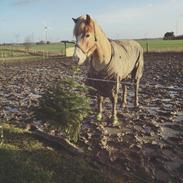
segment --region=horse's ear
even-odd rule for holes
[[[71,19],[75,22],[73,23],[77,23],[77,19],[73,18]]]
[[[86,18],[86,24],[89,25],[91,21],[91,18],[87,13]]]

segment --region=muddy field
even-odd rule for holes
[[[110,167],[114,171],[123,175],[127,182],[147,182],[178,183],[183,181],[183,53],[150,53],[145,55],[145,65],[143,77],[141,81],[139,98],[141,107],[137,111],[133,106],[133,88],[130,84],[128,87],[128,108],[124,111],[121,110],[120,105],[121,99],[119,99],[118,111],[120,122],[120,127],[112,127],[111,123],[109,119],[111,108],[111,104],[107,98],[105,101],[105,118],[101,123],[97,122],[94,115],[87,118],[83,123],[79,146],[85,149],[92,157],[95,162],[95,160]],[[49,84],[55,82],[65,74],[69,74],[69,67],[70,59],[54,60],[46,61],[5,64],[0,64],[0,121],[8,121],[40,124],[40,121],[35,121],[32,117],[31,107],[37,104],[39,98]],[[92,106],[96,109],[96,98],[92,96]],[[81,75],[85,76],[85,66]]]

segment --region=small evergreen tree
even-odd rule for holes
[[[50,121],[51,126],[52,126],[58,130],[64,132],[68,139],[72,141],[77,142],[79,136],[81,124],[81,121],[86,117],[89,112],[91,112],[90,103],[90,99],[86,95],[88,88],[85,84],[80,84],[77,82],[72,78],[67,77],[58,82],[56,85],[52,85],[43,95],[40,99],[40,104],[38,109],[36,113],[39,117],[44,118],[45,118]]]

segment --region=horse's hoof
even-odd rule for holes
[[[134,111],[137,112],[141,111],[141,109],[139,105],[134,107]]]
[[[128,112],[128,108],[126,107],[122,107],[122,111],[127,112]]]
[[[101,121],[102,119],[102,114],[100,112],[97,116],[97,121]]]
[[[124,109],[128,106],[127,105],[126,103],[122,103],[121,106],[122,109]]]
[[[113,117],[112,120],[113,127],[114,126],[119,126],[119,121],[117,117]]]
[[[139,103],[134,103],[134,107],[138,108],[139,107]]]

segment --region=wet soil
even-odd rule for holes
[[[101,122],[97,122],[95,115],[91,115],[83,122],[79,145],[89,153],[92,157],[93,161],[98,161],[110,167],[115,171],[123,175],[127,182],[149,182],[176,183],[183,182],[183,53],[149,53],[144,55],[145,59],[144,75],[141,81],[139,94],[140,108],[136,110],[133,106],[134,96],[132,84],[128,86],[128,107],[123,111],[120,106],[121,98],[119,96],[118,114],[120,125],[116,127],[113,127],[109,118],[111,111],[111,103],[107,98],[105,101],[105,107],[104,118]],[[32,118],[32,106],[38,105],[38,101],[45,89],[52,83],[62,78],[64,74],[69,74],[70,60],[66,59],[58,60],[55,59],[47,61],[1,64],[0,67],[0,121],[25,122],[31,122],[40,123]],[[92,106],[96,110],[96,97],[92,95]],[[85,76],[86,70],[84,65],[82,75]]]
[[[119,99],[118,116],[120,120],[120,127],[112,127],[111,123],[109,119],[111,106],[108,100],[105,104],[104,120],[99,124],[95,123],[95,117],[93,117],[91,124],[91,118],[84,124],[86,125],[83,137],[83,142],[88,145],[88,149],[94,154],[96,159],[105,162],[109,165],[121,170],[127,177],[127,182],[178,182],[183,182],[183,54],[163,53],[153,53],[145,55],[145,63],[144,74],[141,82],[139,98],[140,96],[140,109],[135,109],[133,106],[134,97],[133,86],[128,86],[128,105],[127,109],[123,110],[120,107],[120,101]]]

